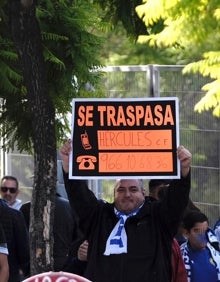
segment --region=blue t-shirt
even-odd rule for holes
[[[207,248],[197,251],[193,250],[190,248],[189,252],[189,256],[191,263],[192,277],[191,281],[194,282],[217,282],[218,280],[217,274],[217,270],[215,266],[215,263],[211,256],[209,249]]]

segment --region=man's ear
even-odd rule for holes
[[[146,196],[146,192],[145,188],[142,188],[143,197],[144,196]]]

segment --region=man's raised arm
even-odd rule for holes
[[[69,172],[69,155],[72,149],[71,146],[71,141],[69,138],[63,145],[60,150],[60,155],[62,160],[62,164],[64,172],[67,173]]]

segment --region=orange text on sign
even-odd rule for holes
[[[149,105],[145,106],[139,105],[128,105],[125,109],[121,106],[116,107],[114,106],[98,106],[98,110],[100,114],[100,126],[127,126],[154,125],[158,126],[165,125],[174,125],[174,123],[171,106],[167,104],[165,108],[160,105],[153,106]]]
[[[99,173],[108,173],[133,172],[137,173],[150,172],[173,172],[173,159],[172,152],[128,152],[120,153],[99,153]]]
[[[99,121],[99,126],[103,127],[106,126],[127,126],[131,127],[136,126],[159,126],[163,125],[165,126],[170,125],[174,125],[174,119],[171,106],[169,105],[163,106],[159,104],[154,106],[150,105],[142,106],[144,105],[129,105],[125,107],[121,106],[115,106],[111,105],[105,106],[97,106],[97,112],[94,113],[94,106],[90,105],[86,106],[82,105],[78,108],[77,117],[77,125],[81,127],[84,126],[93,126],[94,122],[93,117],[98,115]]]
[[[100,130],[97,132],[98,138],[98,150],[126,150],[155,149],[172,149],[172,130],[126,130],[122,131],[118,130]]]

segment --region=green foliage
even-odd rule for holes
[[[174,0],[167,1],[161,0],[155,1],[149,0],[136,7],[136,10],[140,18],[142,18],[150,34],[146,36],[142,36],[138,39],[142,42],[146,42],[152,46],[157,46],[161,48],[175,48],[179,54],[180,59],[190,62],[194,62],[184,68],[184,73],[193,71],[194,72],[198,72],[205,76],[209,75],[210,77],[214,79],[213,83],[204,86],[203,90],[208,91],[203,99],[195,105],[195,110],[199,112],[212,109],[214,116],[220,117],[220,87],[219,83],[220,79],[220,67],[219,63],[220,59],[220,24],[219,20],[220,16],[219,1],[215,0],[211,1],[205,0],[186,0],[182,1]],[[151,26],[154,24],[163,21],[163,28],[157,32],[152,31]]]
[[[56,109],[56,131],[58,143],[62,141],[70,129],[68,121],[66,117],[71,110],[71,100],[75,97],[94,95],[94,91],[86,88],[87,84],[92,85],[100,95],[98,83],[101,74],[91,72],[92,69],[102,66],[100,59],[99,50],[101,48],[102,38],[96,35],[100,29],[100,19],[96,16],[95,7],[90,2],[84,1],[74,1],[60,0],[55,2],[48,0],[41,0],[38,4],[36,14],[40,25],[43,45],[43,53],[45,60],[46,71],[47,89]],[[20,151],[25,150],[30,152],[32,147],[32,118],[28,106],[26,95],[27,94],[22,75],[22,70],[19,64],[16,50],[10,36],[10,29],[7,12],[7,10],[1,1],[0,12],[0,70],[0,95],[2,103],[0,119],[1,128],[0,134],[4,141],[3,147],[8,149],[12,148],[16,145]]]
[[[106,21],[104,22],[109,22],[115,27],[121,22],[129,37],[136,39],[138,35],[143,34],[147,34],[147,31],[145,26],[141,19],[138,17],[135,11],[135,7],[140,4],[141,4],[142,0],[113,0],[115,1],[109,0],[94,0],[93,3],[98,3],[101,7],[103,11],[102,16],[102,20]]]
[[[217,117],[220,117],[220,77],[219,73],[220,67],[220,52],[206,52],[208,53],[204,53],[204,59],[197,62],[189,64],[184,68],[184,73],[189,72],[194,72],[194,73],[198,72],[202,74],[204,76],[210,76],[210,77],[215,80],[210,83],[205,84],[202,88],[202,90],[206,91],[206,95],[195,105],[195,110],[200,113],[205,110],[207,111],[213,109],[213,115]]]
[[[1,97],[5,98],[8,93],[14,93],[18,90],[16,84],[18,84],[22,81],[22,77],[21,74],[16,71],[13,67],[13,65],[17,65],[16,64],[18,57],[13,48],[13,45],[9,39],[0,37],[0,70],[1,68],[0,77],[0,89]]]

